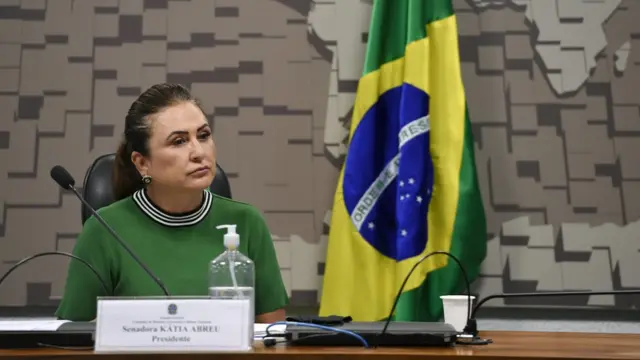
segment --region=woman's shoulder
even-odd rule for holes
[[[136,221],[131,217],[135,212],[133,209],[133,202],[130,196],[125,198],[114,202],[97,209],[97,212],[105,221],[111,225],[114,223],[127,222]],[[93,215],[87,221],[85,225],[89,225],[97,221]]]
[[[228,198],[213,194],[213,213],[224,214],[228,217],[232,217],[237,220],[254,221],[262,221],[263,217],[261,211],[256,207],[248,203]]]
[[[132,213],[130,203],[132,202],[130,198],[126,198],[112,203],[97,209],[97,212],[107,225],[119,234],[122,229],[126,229],[139,223]],[[97,247],[102,251],[109,247],[113,244],[109,230],[93,215],[86,220],[82,226],[82,230],[75,246],[82,248],[87,247],[93,249]]]

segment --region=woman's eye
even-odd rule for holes
[[[211,133],[209,132],[204,132],[206,133],[201,133],[199,136],[200,139],[208,139],[211,135]]]
[[[185,141],[183,138],[178,138],[173,141],[174,146],[175,145],[180,145],[186,142]]]

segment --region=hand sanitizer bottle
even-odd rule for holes
[[[221,229],[226,228],[227,232],[224,236],[224,245],[226,249],[224,252],[211,261],[209,272],[209,296],[213,299],[236,300],[249,300],[249,313],[247,318],[250,337],[249,341],[250,347],[253,343],[253,333],[255,318],[254,290],[255,284],[255,267],[253,261],[237,250],[240,242],[239,234],[236,233],[236,225],[221,225],[216,228]]]

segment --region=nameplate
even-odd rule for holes
[[[225,300],[205,298],[172,299],[160,298],[99,298],[97,304],[96,332],[94,351],[99,353],[166,352],[184,353],[189,352],[218,352],[231,351],[238,352],[251,350],[253,343],[253,325],[249,317],[250,305],[249,300]]]

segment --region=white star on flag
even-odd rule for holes
[[[407,231],[403,229],[402,231],[401,229],[401,234],[402,236],[406,236],[407,235]]]
[[[373,222],[369,222],[368,225],[369,229],[373,229],[375,226]]]
[[[409,178],[408,182],[410,183],[408,184],[414,184],[414,182],[415,182],[413,178]]]
[[[422,201],[422,197],[421,196],[417,196],[416,201],[419,203],[423,202]]]

